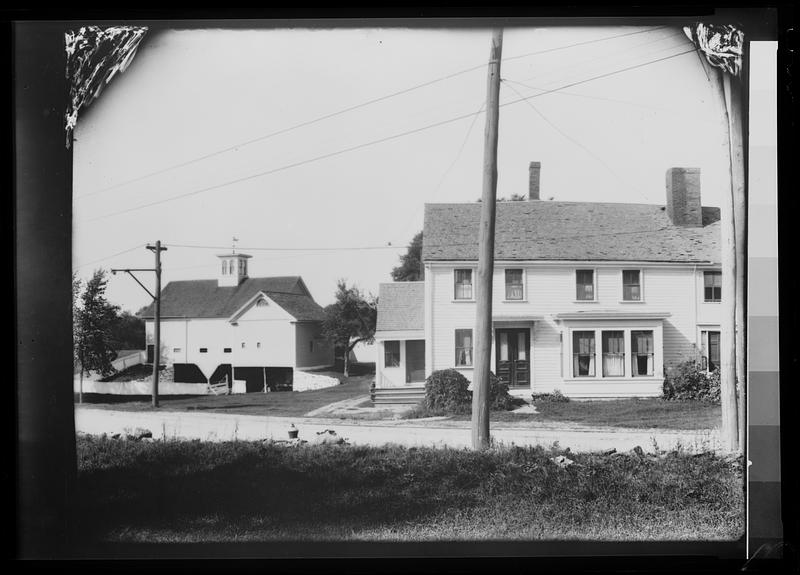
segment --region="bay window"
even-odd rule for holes
[[[638,331],[631,331],[631,352],[632,374],[634,377],[639,376],[652,376],[654,373],[654,352],[653,331],[649,330],[640,330]]]
[[[624,377],[624,359],[625,355],[624,346],[624,331],[602,331],[603,360],[603,377]]]
[[[573,377],[586,376],[593,377],[595,374],[595,335],[594,331],[573,331]]]

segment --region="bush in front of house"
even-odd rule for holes
[[[433,372],[426,380],[424,406],[429,415],[444,415],[463,414],[471,412],[472,395],[468,388],[469,382],[464,375],[454,369],[446,369]]]
[[[472,413],[472,392],[468,389],[469,381],[459,372],[454,369],[446,369],[433,372],[426,381],[425,392],[425,398],[421,405],[414,409],[407,417],[414,418],[443,415],[459,415]],[[490,411],[506,411],[511,410],[525,403],[524,399],[515,397],[510,394],[508,385],[502,381],[490,371],[489,384],[489,395]]]
[[[720,375],[718,370],[709,373],[702,368],[701,364],[693,360],[687,360],[668,369],[663,385],[663,399],[671,401],[699,401],[711,403],[720,403]]]
[[[523,398],[512,396],[509,392],[509,388],[508,384],[499,379],[494,373],[490,372],[489,383],[489,388],[490,410],[495,411],[510,411],[526,403]]]
[[[558,403],[569,402],[570,400],[567,396],[563,395],[561,391],[555,388],[552,393],[535,393],[531,395],[533,403]]]

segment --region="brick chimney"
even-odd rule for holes
[[[528,200],[540,200],[540,180],[541,162],[535,161],[530,163],[529,168],[529,189]]]
[[[674,225],[686,227],[702,227],[702,215],[700,181],[700,168],[675,168],[667,169],[666,176],[666,210]]]

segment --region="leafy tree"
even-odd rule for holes
[[[418,281],[424,279],[424,271],[422,267],[422,256],[423,232],[419,231],[414,237],[408,247],[407,253],[400,257],[401,264],[393,269],[391,273],[392,277],[395,281]]]
[[[93,277],[87,281],[83,293],[80,298],[82,306],[75,311],[76,306],[72,306],[75,313],[73,326],[75,339],[74,344],[76,358],[80,369],[81,381],[84,374],[93,371],[105,376],[112,374],[115,370],[111,364],[117,355],[113,348],[112,327],[117,315],[119,308],[106,300],[105,293],[107,285],[106,272],[101,269],[95,271]],[[73,294],[77,288],[73,277]]]
[[[377,315],[377,298],[371,295],[367,299],[355,285],[348,287],[345,280],[341,279],[337,283],[336,302],[325,307],[325,318],[322,328],[323,335],[336,347],[344,350],[344,360],[343,373],[344,377],[349,377],[349,355],[353,348],[360,342],[371,343],[374,339]]]
[[[111,327],[111,341],[114,348],[118,350],[129,349],[143,349],[145,342],[145,324],[144,320],[128,311],[125,311],[115,317]]]

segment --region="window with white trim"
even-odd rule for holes
[[[652,330],[631,330],[631,372],[633,377],[650,376],[654,375],[654,338]]]
[[[594,278],[594,270],[588,269],[580,269],[576,271],[576,299],[579,301],[594,301],[595,297]]]
[[[593,331],[573,331],[573,377],[595,377],[595,332]]]
[[[227,275],[227,260],[222,260],[222,275]]]
[[[473,344],[472,329],[455,329],[455,365],[458,367],[468,367],[473,365]]]
[[[624,331],[620,330],[604,330],[601,337],[602,341],[602,353],[603,367],[602,371],[603,377],[624,377],[625,373],[624,365],[625,363],[625,352]]]
[[[523,269],[505,269],[505,300],[524,300]]]
[[[395,340],[396,341],[384,341],[384,367],[400,367],[400,342]]]
[[[623,301],[642,301],[641,284],[641,271],[637,269],[635,270],[622,270],[623,296]]]
[[[711,372],[719,369],[720,363],[720,348],[721,332],[717,330],[703,330],[701,333],[701,365],[703,369]]]
[[[721,280],[721,271],[704,271],[704,302],[721,302],[721,291],[722,287]]]
[[[473,300],[473,269],[454,269],[454,299],[459,300]]]

